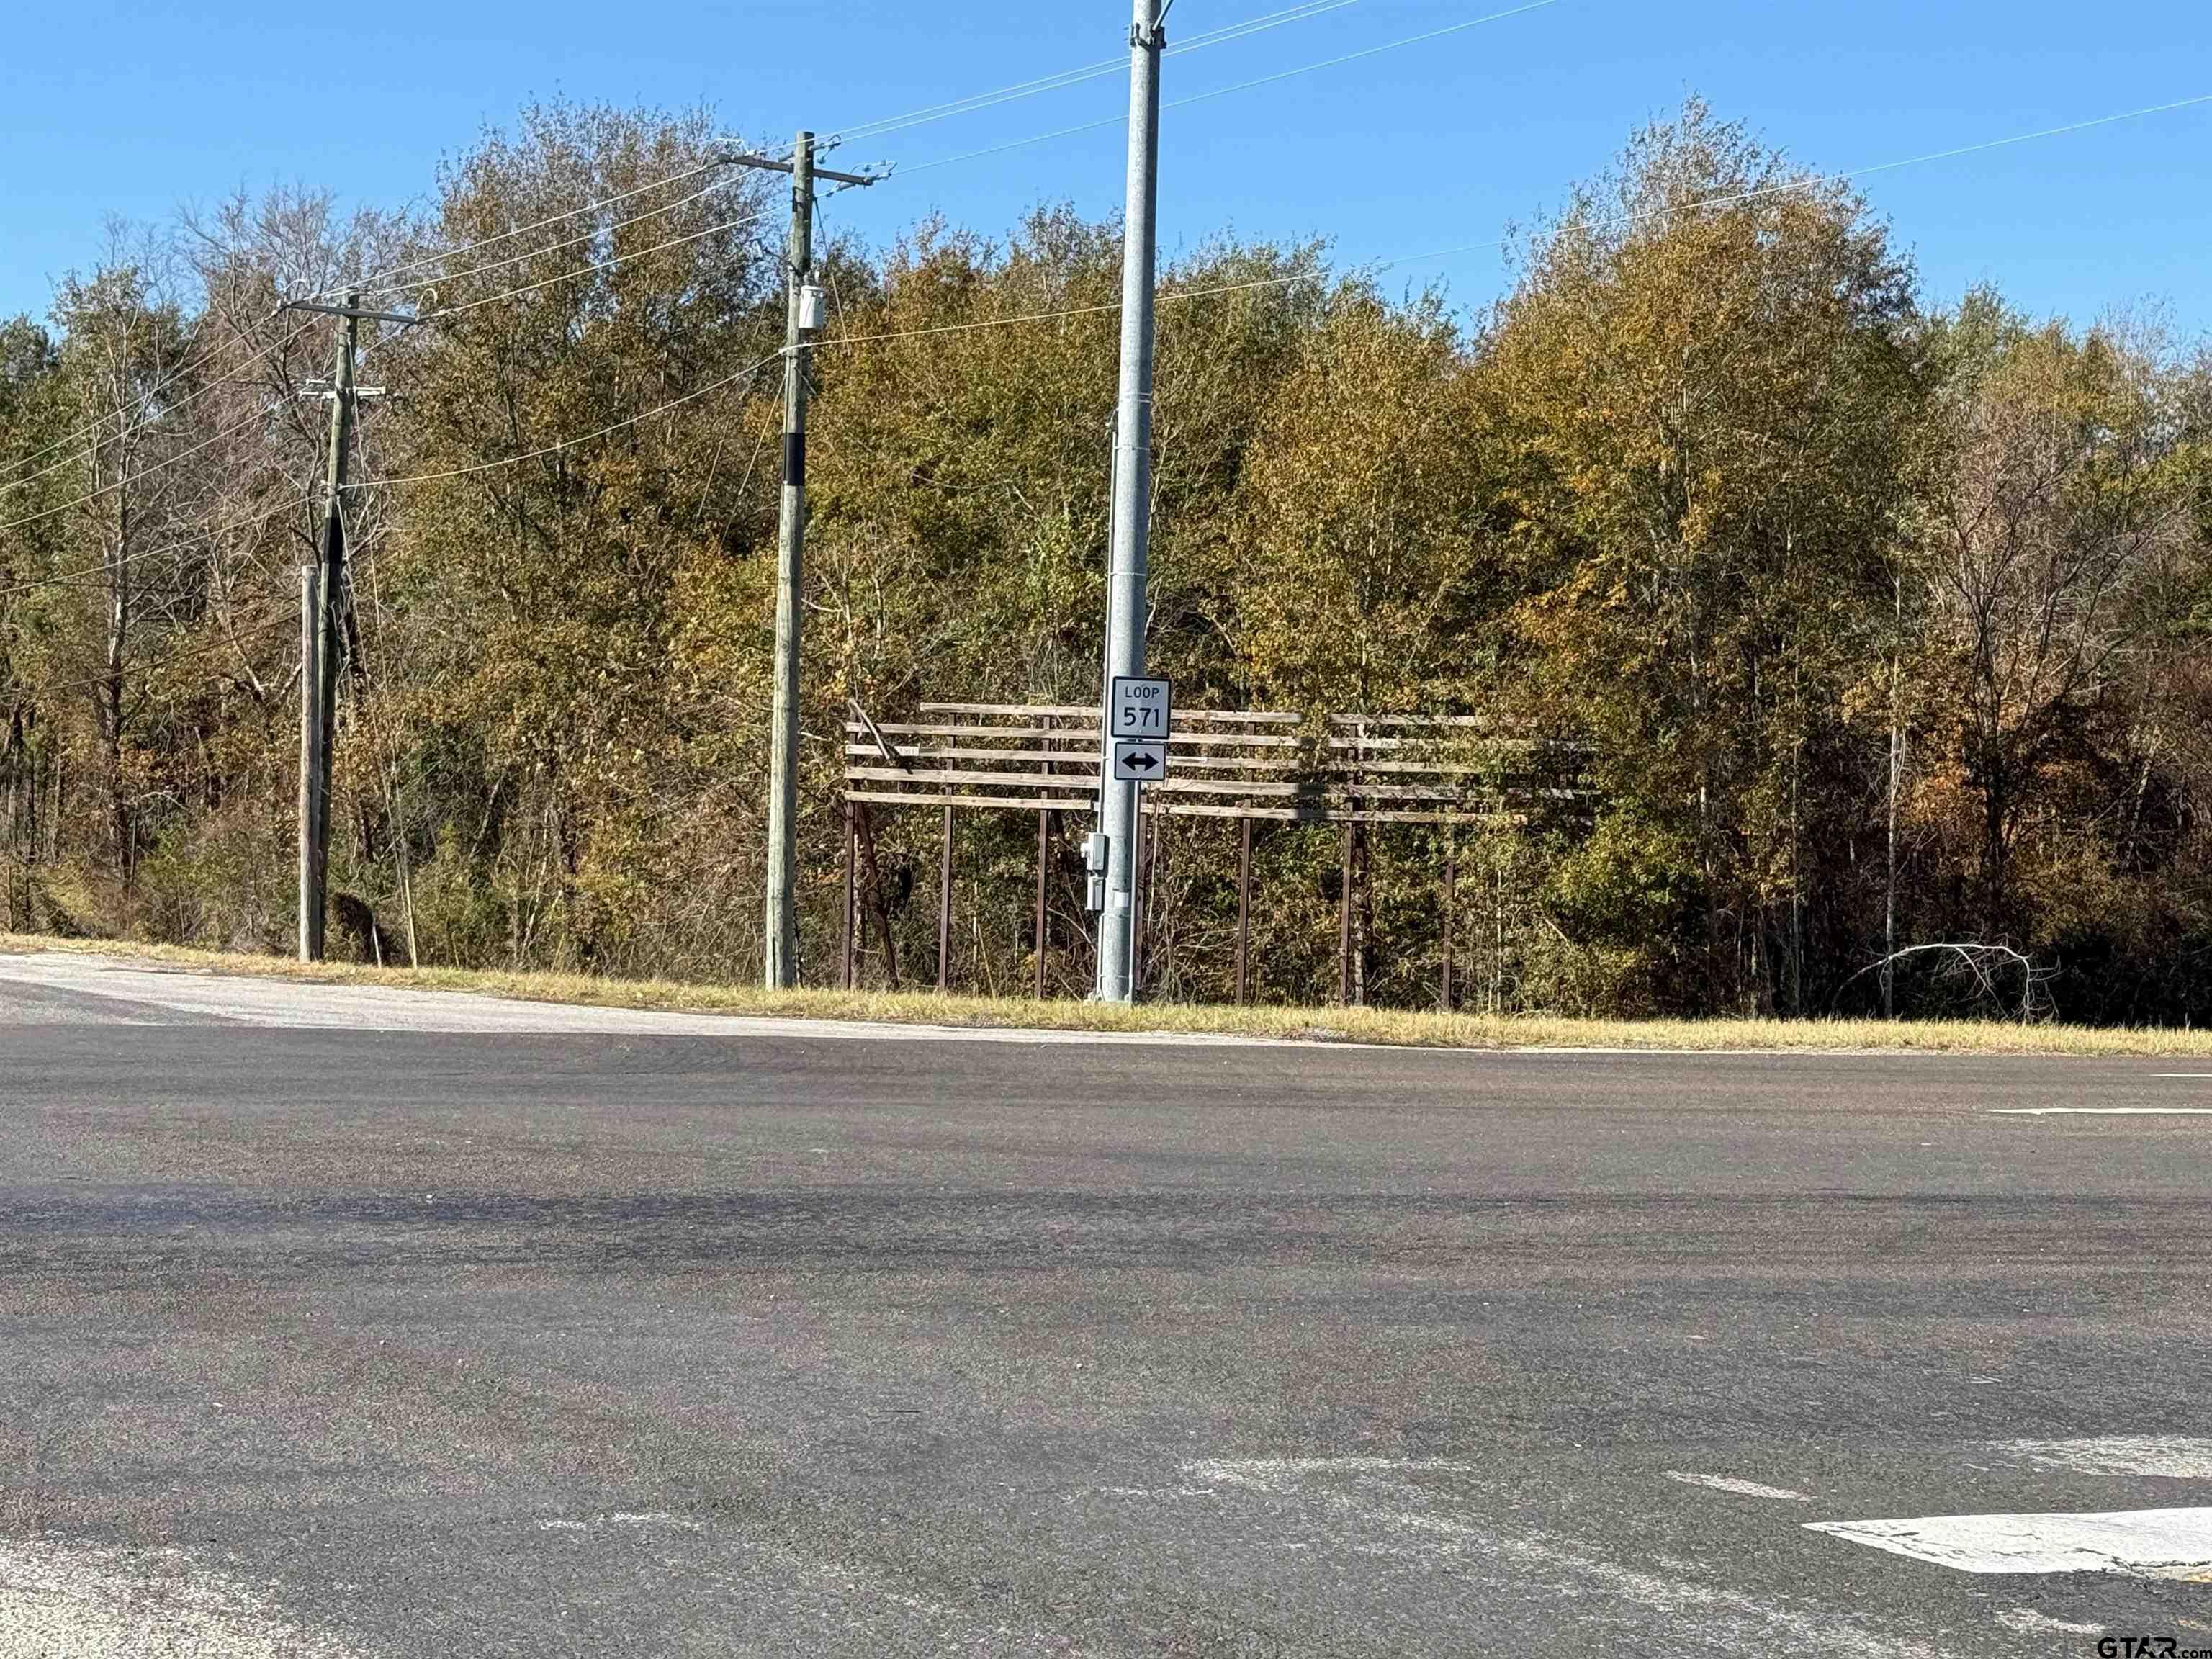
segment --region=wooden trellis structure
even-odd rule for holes
[[[1335,716],[1316,733],[1297,712],[1176,710],[1167,777],[1143,787],[1137,869],[1145,872],[1146,821],[1168,816],[1227,818],[1240,822],[1236,994],[1240,1005],[1249,994],[1253,825],[1270,822],[1340,825],[1343,837],[1340,926],[1340,1000],[1352,999],[1353,827],[1382,823],[1447,825],[1520,821],[1534,800],[1581,798],[1579,746],[1500,733],[1479,716]],[[1035,919],[1036,994],[1045,994],[1047,886],[1054,815],[1097,813],[1101,745],[1097,707],[923,702],[914,721],[875,722],[856,706],[845,730],[843,985],[854,984],[860,854],[873,866],[871,816],[874,809],[929,807],[942,816],[936,983],[944,990],[949,977],[954,812],[963,810],[1034,812],[1039,826]],[[1443,997],[1451,1006],[1455,862],[1448,851],[1443,878]]]

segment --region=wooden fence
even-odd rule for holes
[[[1580,746],[1502,732],[1475,716],[1334,716],[1316,731],[1297,712],[1175,711],[1164,779],[1142,786],[1136,870],[1145,878],[1148,820],[1164,816],[1236,819],[1240,823],[1235,999],[1241,1005],[1249,996],[1252,841],[1255,822],[1340,825],[1343,839],[1340,921],[1340,1000],[1351,1001],[1355,836],[1363,825],[1491,823],[1521,821],[1534,802],[1583,799]],[[924,702],[915,721],[875,722],[856,706],[845,730],[843,985],[854,984],[860,860],[874,866],[872,812],[877,809],[926,807],[942,814],[937,985],[948,988],[955,811],[964,810],[1035,812],[1039,828],[1035,917],[1036,994],[1045,995],[1047,881],[1055,815],[1097,813],[1102,747],[1097,707]],[[1448,850],[1443,877],[1442,999],[1452,1006],[1455,859]]]

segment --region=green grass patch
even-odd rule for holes
[[[1072,1001],[823,989],[778,992],[744,986],[483,969],[376,968],[338,963],[305,964],[283,957],[221,953],[165,945],[0,933],[0,954],[54,951],[103,956],[210,972],[295,981],[473,993],[544,1002],[666,1011],[954,1027],[1243,1036],[1470,1050],[1608,1048],[1654,1051],[1892,1052],[2212,1059],[2212,1032],[2002,1023],[1812,1019],[1606,1020],[1358,1008],[1151,1004],[1126,1007]]]

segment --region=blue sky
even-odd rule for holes
[[[1126,49],[1126,0],[1044,0],[960,8],[879,0],[613,6],[546,0],[364,6],[339,30],[322,8],[84,3],[20,9],[0,68],[0,313],[46,311],[54,276],[98,258],[106,215],[157,218],[238,187],[300,180],[386,205],[423,197],[437,162],[536,94],[682,106],[705,100],[745,132],[778,139],[802,124],[827,131],[1115,56]],[[1328,235],[1346,264],[1487,240],[1559,202],[1567,185],[1603,166],[1635,125],[1695,91],[1812,167],[1858,168],[2212,92],[2212,5],[2206,0],[2142,0],[2098,7],[2035,0],[1559,0],[1539,10],[1167,113],[1161,232],[1170,251],[1226,228],[1253,236]],[[1942,302],[1988,279],[2030,311],[2088,318],[2113,307],[2164,302],[2185,334],[2212,330],[2212,103],[2079,133],[1871,176],[1864,185]],[[1036,203],[1067,198],[1096,216],[1119,210],[1123,137],[1110,127],[926,172],[832,204],[839,226],[884,238],[932,210],[995,234]],[[1511,0],[1354,0],[1326,15],[1169,59],[1167,96],[1197,94],[1480,16]],[[1125,84],[1110,77],[848,148],[842,160],[918,164],[1121,112]],[[1392,286],[1441,278],[1462,303],[1486,301],[1507,278],[1503,255],[1492,247],[1390,270]],[[1280,9],[1290,0],[1177,0],[1171,40]],[[325,101],[342,79],[341,118],[326,120]]]

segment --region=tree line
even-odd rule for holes
[[[1161,283],[1149,656],[1186,706],[1458,715],[1586,744],[1586,798],[1452,831],[1464,1005],[1607,1014],[2018,1011],[2025,996],[2078,1020],[2185,1022],[2212,995],[2212,854],[2195,803],[2212,784],[2212,355],[2137,314],[2082,324],[2024,316],[1992,289],[1937,307],[1869,204],[1696,105],[1633,135],[1616,164],[1516,242],[1510,291],[1478,314],[1331,264],[1327,246],[1213,239],[1171,258]],[[0,325],[0,923],[281,951],[294,929],[300,568],[319,532],[332,322],[276,306],[369,272],[368,297],[431,319],[368,335],[349,526],[346,671],[332,812],[338,934],[385,959],[745,980],[760,966],[783,287],[778,191],[708,165],[734,142],[712,115],[547,105],[448,161],[421,211],[344,213],[312,189],[240,196],[163,227],[114,228],[98,267],[60,282],[50,315]],[[881,247],[839,231],[833,202],[812,420],[801,855],[805,977],[833,977],[842,886],[839,779],[848,705],[899,719],[925,699],[1077,704],[1097,697],[1107,544],[1120,228],[1045,208],[1000,239],[930,219]],[[1374,1001],[1434,1003],[1442,830],[1378,824],[1360,842],[1358,986]],[[1234,825],[1175,820],[1164,833],[1149,919],[1153,994],[1220,998],[1232,978]],[[1254,951],[1264,997],[1320,1001],[1335,994],[1339,851],[1334,833],[1283,824],[1260,837]],[[967,813],[959,826],[956,977],[986,991],[1029,983],[1035,820]],[[877,819],[861,971],[871,983],[934,963],[934,822]],[[1079,994],[1090,969],[1073,838],[1049,871],[1052,982]],[[2004,948],[1963,978],[1947,944]]]

